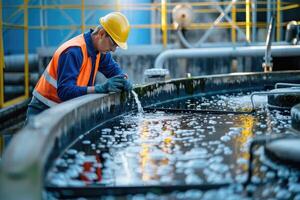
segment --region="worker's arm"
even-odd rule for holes
[[[83,56],[80,47],[71,47],[64,51],[61,55],[60,55],[58,63],[57,80],[57,92],[58,96],[62,101],[66,101],[73,98],[87,94],[87,87],[81,87],[76,84],[77,80],[83,60]]]
[[[111,85],[113,86],[112,88],[110,91],[117,91],[116,89],[112,89],[115,88],[119,88],[120,90],[124,90],[128,91],[132,89],[132,85],[127,76],[123,71],[119,65],[113,58],[110,52],[105,54],[101,54],[101,56],[99,66],[99,71],[104,74],[105,77],[109,79],[116,80],[117,80],[120,82],[122,82],[122,86],[118,86],[118,87]],[[124,79],[122,81],[118,80],[121,76],[122,78],[120,79]]]
[[[114,60],[110,52],[105,54],[101,54],[99,66],[99,70],[98,71],[102,73],[106,78],[110,78],[119,75],[124,74],[123,70],[121,68],[118,63]]]

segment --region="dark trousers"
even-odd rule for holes
[[[28,105],[28,109],[27,109],[25,125],[31,120],[31,118],[45,110],[49,108],[50,107],[44,104],[44,103],[40,101],[35,97],[33,96],[31,101]]]

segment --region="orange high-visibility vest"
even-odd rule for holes
[[[92,72],[92,61],[88,54],[85,40],[83,34],[75,37],[66,42],[59,47],[54,54],[50,62],[45,70],[43,74],[40,78],[33,92],[33,96],[34,96],[39,100],[50,107],[54,106],[58,103],[62,102],[57,94],[57,79],[58,61],[61,54],[65,50],[70,47],[76,46],[80,47],[83,55],[83,60],[77,80],[76,86],[88,86],[89,79]],[[95,67],[92,82],[94,86],[94,83],[96,74],[98,70],[100,58],[100,53],[98,53],[96,59]],[[62,67],[64,66],[59,66]]]

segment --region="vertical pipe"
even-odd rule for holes
[[[157,22],[156,19],[156,10],[154,9],[155,7],[154,3],[151,3],[151,24],[155,24]],[[151,43],[149,44],[155,44],[156,39],[155,35],[156,37],[156,28],[155,28],[151,26]]]
[[[167,44],[167,3],[166,1],[168,0],[161,0],[161,23],[162,35],[163,47],[166,48]]]
[[[44,8],[42,8],[44,7],[40,8],[40,26],[43,27],[44,25]],[[44,41],[44,31],[42,28],[40,34],[41,44],[42,48],[43,47],[45,46]],[[40,0],[40,6],[43,6],[43,2],[44,4],[43,0]]]
[[[0,108],[2,108],[4,103],[4,56],[3,39],[3,34],[2,17],[2,0],[0,0]]]
[[[257,4],[256,0],[252,0],[252,42],[256,42],[257,28],[257,6],[256,2]]]
[[[83,34],[85,30],[85,12],[84,14],[85,10],[85,6],[84,5],[85,1],[83,0],[81,0],[81,30]]]
[[[276,40],[279,42],[281,39],[281,0],[277,0],[277,10],[276,8],[277,12],[276,29]]]
[[[272,10],[271,5],[272,4],[271,0],[267,0],[267,17],[266,28],[267,31],[268,27],[268,23],[270,22],[271,18],[271,14]]]
[[[28,98],[29,96],[29,71],[28,54],[28,20],[28,0],[24,0],[24,50],[25,60],[24,75],[25,81],[24,79],[25,87],[25,97]]]
[[[231,37],[232,43],[236,43],[237,38],[236,37],[236,6],[235,2],[237,2],[233,0],[232,3],[232,7],[231,14],[232,20],[231,33]]]
[[[44,12],[44,26],[46,26],[47,28],[48,24],[48,9],[45,9]],[[44,35],[44,42],[45,46],[47,46],[49,42],[48,43],[49,38],[48,35],[49,35],[47,30],[45,30]],[[43,0],[45,6],[46,4],[47,6],[48,2],[47,0]],[[39,68],[41,67],[40,65]]]
[[[246,38],[247,42],[251,42],[251,31],[250,27],[251,23],[250,17],[251,11],[250,5],[251,7],[251,0],[246,0]]]

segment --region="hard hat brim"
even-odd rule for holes
[[[127,43],[124,43],[115,41],[117,45],[121,48],[125,50],[128,48]]]

